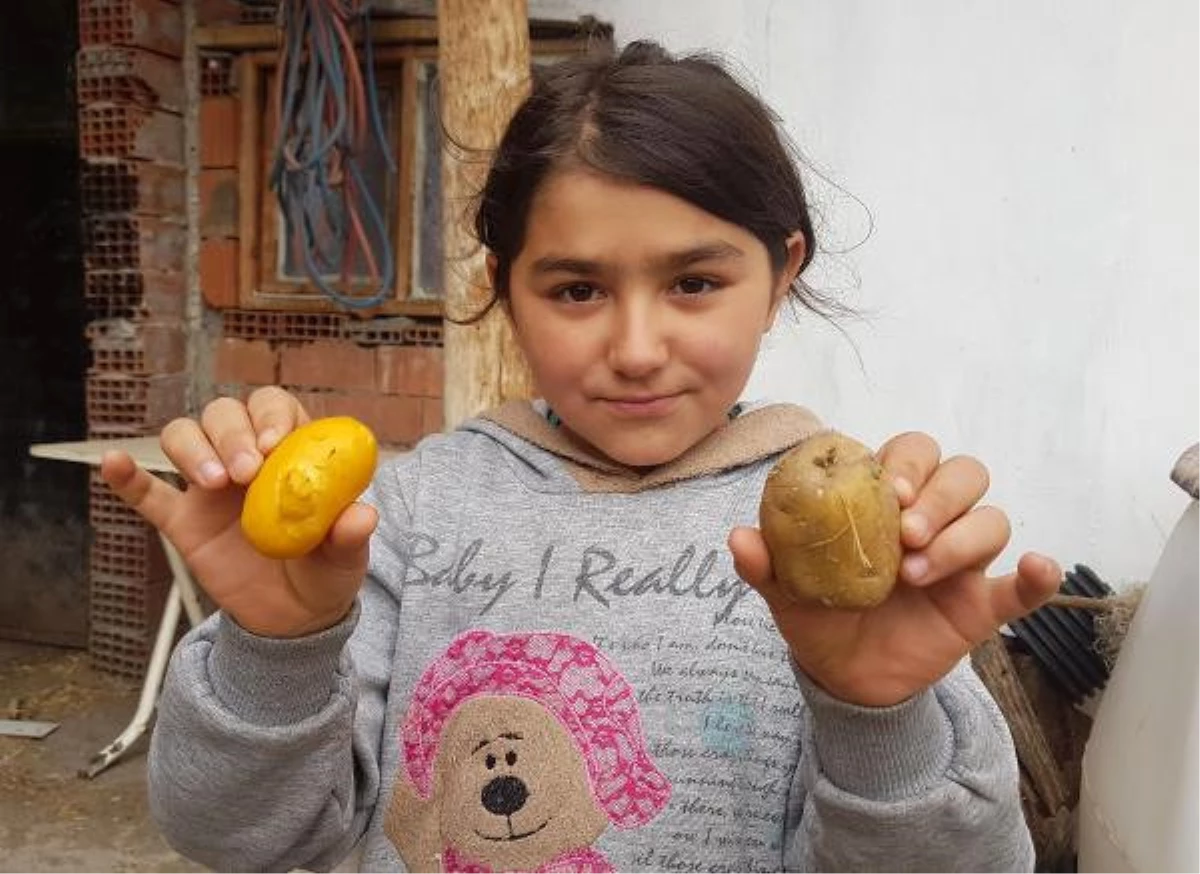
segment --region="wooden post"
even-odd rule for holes
[[[531,60],[527,0],[438,0],[439,62],[441,120],[450,141],[445,147],[442,176],[445,306],[448,317],[461,320],[480,312],[491,297],[484,252],[473,233],[471,206],[485,179],[487,151],[495,147],[513,111],[528,92]],[[530,396],[531,384],[528,368],[512,335],[506,314],[497,306],[481,321],[468,325],[445,324],[444,422],[450,430],[469,417],[509,399]],[[467,147],[465,155],[456,144]]]
[[[971,652],[972,665],[992,695],[1004,716],[1009,727],[1020,764],[1029,774],[1033,787],[1047,814],[1054,814],[1067,805],[1069,793],[1058,763],[1042,729],[1036,713],[1020,682],[1001,636],[997,632]]]

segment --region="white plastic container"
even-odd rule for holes
[[[1083,758],[1079,814],[1079,872],[1200,872],[1197,837],[1198,823],[1197,787],[1200,776],[1197,754],[1198,702],[1200,683],[1198,672],[1198,506],[1194,499],[1183,513],[1163,551],[1123,641],[1116,664],[1102,695]]]

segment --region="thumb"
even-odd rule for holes
[[[766,543],[759,530],[751,527],[737,527],[731,531],[727,542],[733,558],[735,570],[740,578],[759,591],[771,585],[773,578],[770,555]]]
[[[1025,553],[1019,560],[1016,572],[991,581],[990,592],[994,621],[997,626],[1016,620],[1036,610],[1056,592],[1063,578],[1060,566],[1052,558],[1036,553]]]
[[[165,527],[181,495],[180,491],[159,477],[153,475],[138,465],[127,452],[111,450],[104,453],[100,466],[100,476],[115,495],[152,525],[161,530]]]
[[[321,546],[321,556],[329,565],[337,569],[361,573],[367,565],[369,541],[378,523],[378,514],[375,508],[362,502],[354,502],[335,521]]]

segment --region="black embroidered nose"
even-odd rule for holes
[[[529,793],[524,783],[518,778],[511,776],[503,776],[492,779],[483,789],[481,793],[481,802],[485,809],[494,814],[498,815],[507,816],[521,809],[528,797]]]

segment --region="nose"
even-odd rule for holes
[[[481,792],[481,803],[485,809],[494,814],[504,816],[508,816],[522,808],[528,797],[529,793],[527,787],[520,779],[513,776],[501,776],[493,779],[486,784]]]
[[[613,370],[623,376],[634,379],[645,377],[664,365],[669,356],[665,319],[656,301],[640,298],[621,300],[614,309],[609,345],[609,363]]]

